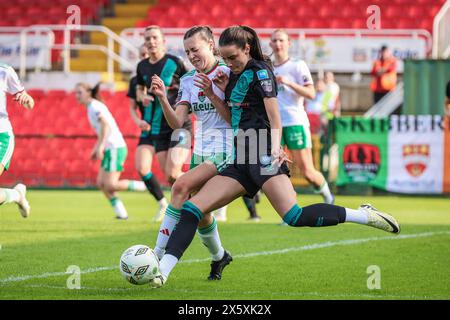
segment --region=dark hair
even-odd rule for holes
[[[185,34],[184,35],[183,40],[185,40],[192,37],[196,34],[199,34],[205,42],[212,41],[213,43],[213,52],[215,56],[219,56],[220,55],[218,49],[216,48],[213,31],[212,30],[209,26],[203,25],[201,26],[194,26],[187,30]]]
[[[103,102],[103,99],[101,98],[100,91],[101,82],[99,82],[93,87],[86,83],[78,83],[77,86],[81,87],[90,93],[90,97]]]
[[[244,49],[247,44],[250,46],[250,55],[253,59],[266,62],[272,69],[272,63],[269,57],[263,54],[261,47],[260,41],[255,30],[250,27],[246,26],[232,26],[224,30],[220,36],[219,41],[219,46],[236,45],[239,49]]]

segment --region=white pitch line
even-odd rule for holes
[[[174,292],[190,294],[239,294],[246,295],[265,294],[275,296],[307,297],[314,296],[322,298],[366,298],[385,299],[389,298],[396,299],[445,299],[449,297],[441,294],[419,295],[409,295],[387,294],[369,294],[365,293],[357,294],[339,293],[331,294],[333,293],[310,292],[288,292],[262,291],[258,290],[250,291],[224,290],[196,290],[169,288],[164,288],[164,292]],[[143,291],[156,292],[154,288],[148,287],[113,288],[103,287],[99,287],[81,286],[80,289],[72,291],[84,290],[88,290],[108,292],[141,292]],[[57,286],[41,284],[24,286],[28,288],[40,288],[68,290],[67,286]]]
[[[352,245],[364,243],[372,241],[393,240],[398,240],[416,238],[429,237],[437,235],[450,235],[450,230],[446,231],[434,232],[429,232],[413,234],[407,234],[395,236],[379,237],[374,237],[358,239],[352,239],[335,241],[331,241],[306,245],[299,247],[294,247],[276,250],[257,252],[233,255],[233,258],[250,258],[258,256],[280,254],[284,254],[290,252],[306,251],[342,245]],[[54,272],[52,273],[46,273],[38,275],[11,276],[6,278],[0,279],[0,284],[24,281],[34,279],[39,279],[59,276],[70,275],[65,272]],[[80,272],[81,274],[94,273],[94,272],[107,271],[118,269],[118,266],[111,266],[107,267],[97,267],[89,268]],[[211,258],[205,258],[203,259],[192,259],[179,261],[181,264],[185,263],[185,264],[205,262],[209,262]]]

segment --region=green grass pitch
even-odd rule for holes
[[[229,222],[218,224],[223,244],[234,255],[234,260],[225,270],[221,281],[209,282],[205,279],[209,272],[209,255],[197,236],[164,287],[157,290],[144,286],[133,286],[122,278],[118,268],[120,254],[133,244],[146,244],[153,248],[160,224],[150,222],[156,210],[156,202],[146,193],[121,193],[120,197],[124,201],[130,216],[129,221],[116,221],[111,207],[99,191],[46,191],[30,190],[28,196],[33,209],[29,219],[22,219],[15,205],[0,206],[0,299],[156,299],[160,300],[195,299],[228,299],[235,300],[264,299],[450,299],[450,199],[444,198],[380,196],[375,197],[337,196],[337,204],[353,208],[366,201],[379,209],[390,213],[398,219],[402,228],[401,236],[397,236],[375,229],[350,223],[327,228],[296,228],[277,226],[280,220],[264,196],[257,208],[263,219],[258,223],[248,222],[246,209],[240,198],[228,207]],[[69,290],[66,285],[70,275],[65,273],[71,264],[81,268],[81,290]],[[369,266],[379,266],[381,289],[368,289],[368,278],[374,275],[368,271]],[[317,195],[298,195],[300,206],[322,201]]]

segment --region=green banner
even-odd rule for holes
[[[339,164],[338,177],[336,183],[339,186],[349,183],[361,183],[384,189],[386,186],[387,179],[388,159],[387,155],[388,149],[388,138],[389,124],[388,119],[369,119],[357,117],[341,117],[336,120],[336,141],[339,147]]]

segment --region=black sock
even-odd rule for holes
[[[181,210],[180,219],[172,233],[168,241],[166,248],[166,253],[175,256],[179,260],[194,238],[199,221],[203,218],[203,214],[195,205],[188,201],[186,201],[183,205]]]
[[[144,182],[149,192],[154,196],[157,201],[159,201],[164,198],[163,191],[162,193],[161,187],[155,176],[154,176],[151,172],[146,175],[141,177],[143,182]]]
[[[242,197],[247,208],[250,214],[251,219],[252,218],[257,217],[256,206],[256,202],[255,198]]]
[[[283,219],[288,225],[300,227],[303,226],[317,227],[330,226],[345,222],[346,214],[345,208],[339,206],[328,204],[320,203],[322,204],[315,204],[308,206],[302,208],[295,204],[285,215]]]

